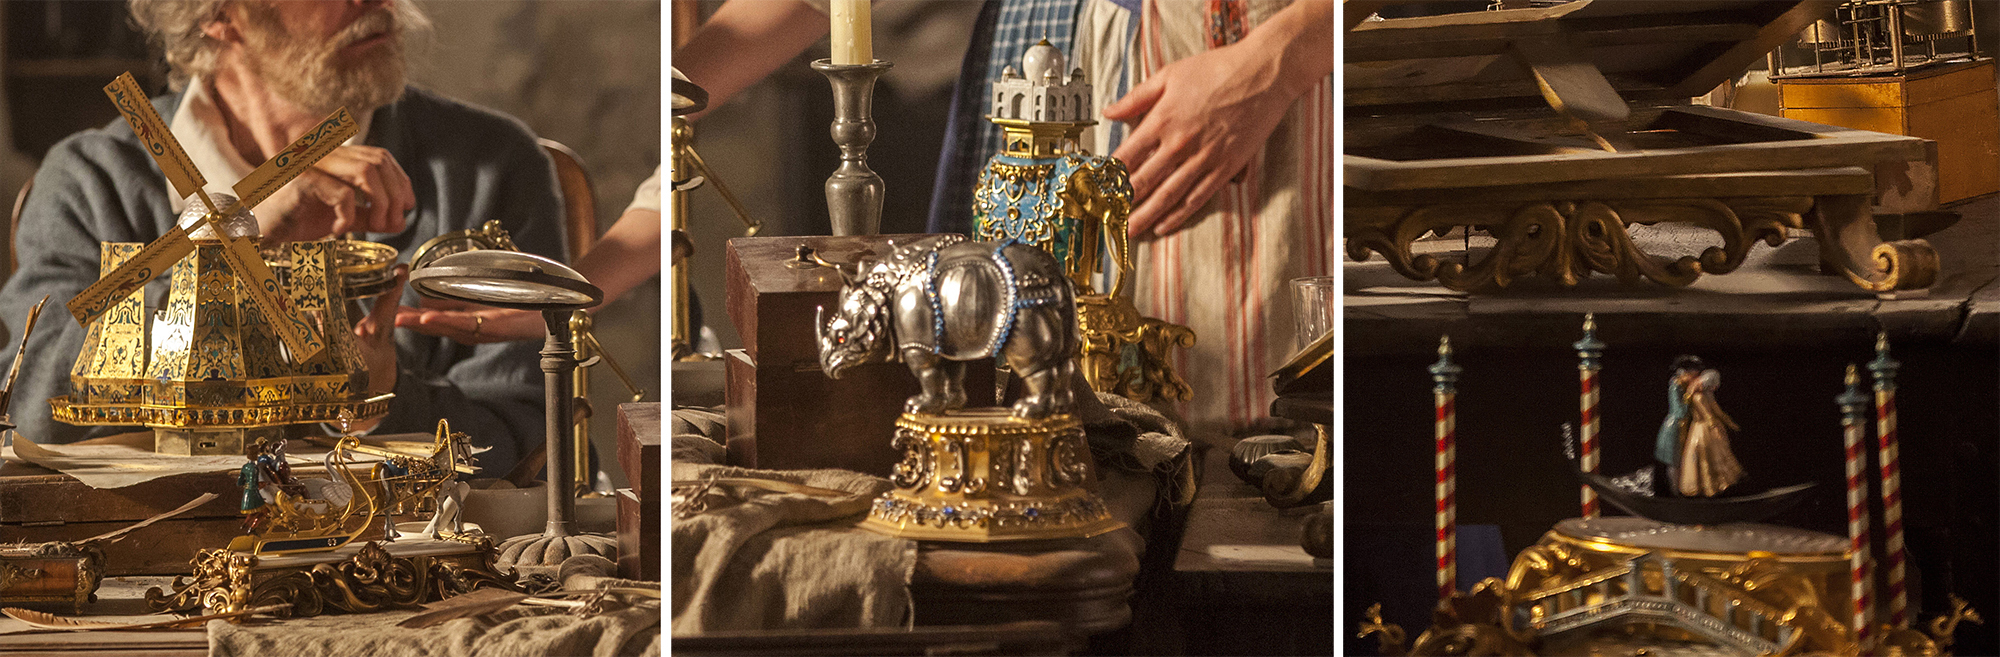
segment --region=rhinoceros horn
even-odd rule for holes
[[[822,370],[831,378],[839,378],[838,374],[831,370],[827,348],[828,344],[828,339],[826,335],[826,325],[824,319],[824,306],[816,306],[814,323],[816,343],[819,348]]]
[[[815,307],[815,319],[814,324],[816,340],[823,345],[826,340],[824,317],[824,305]]]

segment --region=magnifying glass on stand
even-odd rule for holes
[[[575,439],[573,418],[574,399],[572,372],[578,365],[570,319],[573,311],[599,305],[603,292],[568,265],[537,255],[507,250],[470,250],[434,258],[411,272],[409,283],[422,296],[465,302],[499,308],[542,312],[548,332],[540,362],[545,381],[545,432],[548,479],[548,520],[543,534],[516,536],[500,544],[498,561],[505,566],[557,566],[570,556],[590,554],[616,559],[618,541],[610,535],[578,532],[574,529],[575,505],[573,494],[578,475],[573,460],[559,456],[571,453]]]

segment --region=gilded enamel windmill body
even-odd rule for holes
[[[363,420],[385,415],[391,395],[366,395],[366,369],[352,336],[345,300],[382,289],[395,259],[394,249],[374,243],[325,240],[267,245],[260,250],[252,209],[358,131],[357,124],[343,107],[233,186],[236,198],[204,192],[205,181],[128,72],[104,88],[179,195],[199,199],[166,234],[148,244],[108,242],[101,246],[101,278],[66,304],[87,334],[71,372],[71,393],[50,399],[54,419],[76,425],[140,425],[155,429],[155,451],[180,454],[243,454],[245,444],[284,425],[334,421],[342,415]],[[171,287],[165,306],[146,312],[144,286],[166,273]]]

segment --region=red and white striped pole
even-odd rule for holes
[[[1434,381],[1435,434],[1435,510],[1438,599],[1448,601],[1457,590],[1456,556],[1455,455],[1455,383],[1461,368],[1451,362],[1451,349],[1448,336],[1441,338],[1438,350],[1439,360],[1428,368]]]
[[[1857,645],[1866,647],[1870,636],[1871,584],[1868,570],[1870,549],[1867,497],[1865,445],[1865,409],[1868,399],[1860,392],[1858,368],[1850,363],[1845,374],[1846,391],[1835,399],[1843,411],[1842,425],[1844,436],[1849,537],[1850,541],[1849,555],[1851,575],[1852,624]]]
[[[1884,511],[1883,524],[1885,533],[1884,564],[1887,575],[1885,589],[1890,627],[1901,629],[1907,627],[1906,558],[1900,490],[1900,471],[1895,398],[1896,394],[1895,376],[1901,364],[1889,357],[1886,333],[1878,333],[1876,344],[1876,358],[1867,365],[1873,376],[1877,417],[1878,457],[1881,476],[1881,494]]]
[[[1584,338],[1572,344],[1579,356],[1580,395],[1581,453],[1578,466],[1586,473],[1596,473],[1600,467],[1597,443],[1599,431],[1597,373],[1601,369],[1599,360],[1606,345],[1595,337],[1594,312],[1585,315],[1583,326]],[[1580,487],[1582,517],[1587,519],[1599,516],[1597,493],[1588,485],[1583,483]]]

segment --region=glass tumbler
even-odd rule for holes
[[[1291,298],[1295,324],[1293,351],[1301,350],[1310,343],[1333,329],[1335,318],[1335,300],[1337,276],[1319,276],[1299,278],[1290,281]]]

